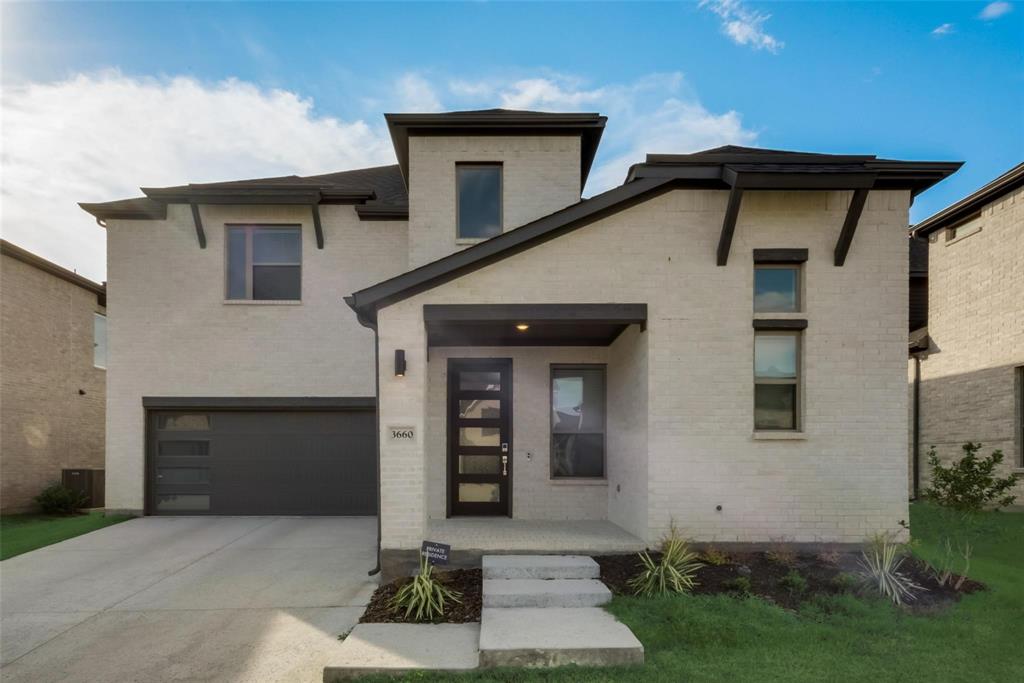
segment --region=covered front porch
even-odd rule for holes
[[[647,363],[646,306],[642,304],[475,304],[467,305],[427,305],[422,308],[427,337],[425,453],[427,531],[429,540],[451,544],[453,549],[498,552],[624,552],[644,548],[647,531]]]

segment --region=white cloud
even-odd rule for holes
[[[103,231],[75,204],[80,201],[103,201],[139,195],[139,187],[291,174],[313,174],[393,162],[393,150],[382,126],[315,115],[312,101],[287,91],[265,90],[235,79],[208,85],[189,78],[136,79],[111,71],[50,83],[33,83],[5,86],[3,95],[2,230],[4,238],[96,280],[105,277]]]
[[[931,31],[931,34],[937,36],[944,36],[952,33],[955,31],[955,27],[953,23],[943,23]]]
[[[994,20],[1012,11],[1012,7],[1011,3],[1003,1],[996,1],[986,5],[979,16],[981,19],[988,20]]]
[[[3,93],[2,228],[4,238],[95,279],[104,278],[104,232],[76,204],[80,201],[103,201],[139,195],[138,186],[159,186],[278,175],[320,173],[394,162],[394,155],[380,111],[430,111],[501,106],[556,111],[598,111],[610,117],[586,191],[588,196],[622,183],[630,164],[642,161],[647,152],[680,153],[726,144],[753,144],[758,134],[744,126],[740,114],[731,110],[713,112],[704,107],[681,73],[651,74],[626,83],[591,84],[575,76],[553,73],[460,81],[414,74],[402,75],[374,100],[376,119],[345,121],[316,113],[312,101],[289,91],[268,90],[237,80],[206,84],[190,78],[133,78],[112,71],[48,83],[29,83],[7,87]]]
[[[746,45],[758,50],[766,50],[774,54],[778,53],[784,46],[784,42],[764,30],[764,25],[771,16],[749,8],[740,0],[701,0],[699,7],[706,8],[718,15],[722,20],[722,29],[724,33],[739,45]]]

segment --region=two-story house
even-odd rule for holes
[[[51,483],[62,481],[62,470],[103,470],[106,355],[105,287],[5,240],[0,240],[0,435],[0,509],[5,513],[27,512],[37,508],[33,498]],[[102,505],[102,473],[97,471],[90,504]],[[70,480],[66,483],[80,490],[86,487]],[[79,479],[85,479],[89,472],[78,472]]]
[[[933,446],[941,459],[947,462],[962,456],[961,445],[968,441],[984,443],[983,455],[999,448],[1005,454],[1000,474],[1024,473],[1024,164],[1019,164],[981,188],[910,228],[912,251],[920,251],[924,274],[923,301],[915,317],[912,297],[909,376],[911,392],[910,461],[912,495],[918,495],[929,483],[928,453]],[[1013,491],[1024,502],[1024,476]],[[922,278],[911,276],[911,289]]]
[[[554,550],[629,549],[653,542],[673,520],[694,538],[724,542],[786,540],[854,542],[907,519],[905,348],[908,290],[906,225],[913,197],[958,169],[959,163],[884,160],[868,155],[827,155],[732,147],[682,155],[647,155],[614,190],[580,199],[606,120],[599,114],[490,111],[387,115],[398,165],[323,175],[143,189],[143,198],[83,206],[108,228],[110,348],[107,506],[146,514],[375,514],[378,510],[384,563],[412,558],[426,537],[461,549]]]

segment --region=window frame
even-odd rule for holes
[[[607,435],[608,413],[608,376],[606,363],[550,363],[549,370],[548,409],[549,425],[549,481],[567,482],[607,481]],[[554,383],[556,371],[561,370],[600,370],[603,378],[604,408],[601,428],[602,444],[602,476],[586,476],[556,475],[554,459],[555,453],[554,410],[553,404],[554,398]],[[593,434],[596,432],[577,432],[581,434]]]
[[[1014,468],[1020,470],[1024,470],[1024,365],[1015,367],[1015,436],[1017,455]]]
[[[804,303],[803,286],[804,276],[802,263],[755,262],[752,280],[752,309],[755,314],[784,313],[798,313],[803,312]],[[763,310],[757,309],[757,272],[762,269],[767,270],[776,270],[785,269],[794,270],[796,274],[794,290],[794,306],[792,310],[769,309]]]
[[[303,244],[302,225],[293,223],[283,224],[261,223],[227,223],[224,230],[224,300],[229,303],[298,303],[302,302],[303,284]],[[299,270],[299,294],[297,299],[256,299],[253,295],[253,270],[256,265],[263,266],[297,266]],[[253,236],[257,230],[294,230],[298,235],[299,259],[298,263],[269,263],[253,264]],[[230,247],[230,240],[231,232],[237,230],[244,230],[246,235],[245,246],[245,281],[246,296],[242,298],[231,298],[230,293],[231,258]]]
[[[455,233],[456,243],[478,243],[499,235],[504,232],[504,174],[503,161],[473,161],[471,162],[456,162],[454,179],[455,185]],[[461,209],[459,175],[461,170],[473,168],[496,168],[498,172],[498,221],[499,233],[488,237],[462,236],[461,231]]]
[[[108,320],[106,314],[93,311],[93,368],[107,370],[109,348],[109,341]],[[97,364],[97,351],[99,347],[97,340],[97,323],[101,318],[103,322],[104,342],[102,364]]]
[[[755,330],[752,360],[752,372],[754,389],[752,393],[753,432],[792,433],[798,433],[802,431],[803,425],[802,413],[803,397],[802,383],[803,379],[803,332],[799,330],[769,329]],[[757,374],[756,357],[757,340],[758,336],[778,336],[793,337],[795,341],[795,378],[758,378]],[[793,427],[775,427],[759,426],[757,422],[757,387],[759,385],[794,385]]]

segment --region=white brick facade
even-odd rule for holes
[[[580,165],[581,145],[580,136],[414,136],[409,139],[410,168],[409,173],[409,267],[414,268],[447,255],[474,242],[456,240],[456,164],[462,162],[502,162],[502,207],[503,229],[508,230],[575,203],[580,199]]]
[[[379,310],[380,357],[405,348],[409,368],[405,377],[395,377],[388,366],[381,369],[381,424],[413,424],[428,438],[412,444],[381,443],[383,548],[415,548],[437,503],[430,473],[436,446],[428,421],[437,419],[430,389],[444,356],[432,348],[428,364],[422,305],[468,303],[648,303],[647,332],[631,331],[609,353],[609,427],[626,427],[609,438],[608,518],[649,540],[663,532],[672,517],[688,533],[703,541],[763,541],[782,536],[798,541],[858,541],[878,530],[896,530],[907,517],[905,349],[907,282],[906,230],[909,192],[871,191],[845,267],[834,267],[831,255],[851,197],[849,192],[749,192],[744,199],[728,266],[716,267],[714,258],[727,196],[725,191],[675,190]],[[808,248],[804,317],[810,322],[803,339],[803,435],[793,440],[761,440],[753,434],[752,248]],[[547,402],[546,387],[516,387],[516,400]],[[566,350],[535,350],[527,363],[535,367],[537,355],[555,359]],[[643,415],[615,409],[632,396]],[[517,442],[513,455],[517,468],[525,455]]]
[[[144,423],[143,396],[279,397],[284,396],[374,396],[373,332],[361,326],[342,299],[352,291],[406,270],[407,240],[405,222],[359,221],[351,206],[321,206],[325,249],[317,249],[309,207],[208,205],[201,207],[208,248],[200,249],[188,205],[169,205],[167,221],[107,221],[109,350],[107,425],[106,492],[108,509],[143,510],[144,481]],[[226,223],[297,224],[302,226],[302,304],[225,303],[225,227]]]
[[[1003,474],[1015,471],[1023,473],[1019,425],[1020,417],[1015,379],[1016,369],[1024,365],[1024,188],[1019,188],[984,206],[979,217],[957,228],[956,237],[950,240],[945,229],[934,232],[929,238],[929,293],[928,332],[932,346],[921,360],[920,457],[922,489],[928,486],[927,451],[933,445],[943,461],[962,456],[961,445],[967,441],[982,442],[984,456],[996,448],[1005,452]],[[1017,504],[1024,502],[1024,478],[1016,485]]]

